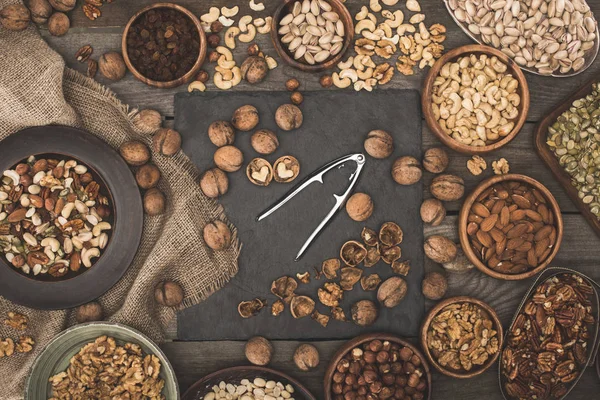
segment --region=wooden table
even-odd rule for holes
[[[540,181],[552,191],[562,208],[565,227],[563,245],[553,265],[573,267],[600,281],[600,239],[596,236],[550,173],[534,152],[532,133],[537,122],[564,98],[600,71],[600,60],[596,60],[592,67],[574,78],[549,78],[526,74],[531,93],[531,106],[527,123],[514,141],[503,149],[486,158],[489,166],[494,159],[504,157],[510,162],[511,172],[527,174]],[[154,2],[150,0],[117,0],[102,7],[102,17],[95,21],[89,21],[83,14],[80,6],[72,12],[72,28],[65,37],[55,38],[43,32],[49,42],[65,59],[69,66],[84,72],[84,65],[75,62],[74,55],[81,46],[91,44],[94,48],[94,58],[109,50],[120,51],[121,35],[127,21],[139,8]],[[220,368],[248,363],[243,356],[243,342],[177,342],[176,323],[169,334],[173,340],[163,345],[177,373],[183,392],[197,379]],[[448,295],[471,295],[486,301],[495,308],[506,327],[531,281],[509,282],[494,280],[476,270],[462,275],[449,274],[450,289]],[[121,82],[113,83],[97,78],[116,92],[123,101],[134,107],[156,109],[164,115],[166,126],[171,125],[173,120],[173,95],[187,89],[183,87],[168,90],[151,88],[135,80],[130,73]],[[496,366],[480,376],[467,381],[451,379],[435,372],[433,378],[433,399],[477,399],[484,396],[490,400],[501,399],[497,376],[498,372]],[[301,380],[319,398],[323,398],[322,379],[327,362],[343,341],[332,340],[313,343],[320,349],[322,360],[319,368],[309,373],[300,373],[290,360],[298,341],[279,341],[274,343],[276,354],[271,366],[291,374]],[[242,83],[234,90],[285,90],[284,82],[294,76],[301,81],[303,90],[323,90],[318,83],[320,74],[312,75],[300,72],[286,66],[277,58],[281,65],[270,73],[267,81],[257,86]],[[448,28],[445,45],[447,49],[470,43],[470,39],[455,25],[440,0],[420,0],[427,24],[440,23]],[[199,16],[208,11],[209,7],[238,4],[242,10],[235,20],[249,12],[247,1],[232,2],[223,0],[179,0],[178,3],[188,8]],[[590,367],[569,399],[590,399],[600,394],[600,379]],[[443,234],[457,240],[456,221],[460,202],[447,204],[449,215],[441,226],[425,229],[425,237],[435,233]],[[473,177],[466,169],[467,156],[453,153],[449,173],[458,174],[465,179],[468,191],[472,190],[482,177]],[[425,74],[420,72],[408,78],[397,73],[392,82],[376,90],[392,88],[420,88]],[[258,35],[256,41],[266,53],[276,56],[268,35]],[[423,149],[440,144],[424,124],[423,133]],[[348,0],[346,4],[353,15],[368,1]],[[266,0],[267,9],[259,14],[269,16],[277,5],[278,0]],[[235,51],[236,58],[241,62],[247,46],[239,44]],[[600,0],[588,0],[596,16],[600,16]],[[440,270],[439,266],[428,262],[426,270]],[[206,65],[207,70],[212,74],[214,66]],[[208,90],[218,90],[209,82]]]

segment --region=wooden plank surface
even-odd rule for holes
[[[485,158],[488,162],[488,171],[480,177],[471,176],[466,169],[467,156],[453,152],[448,172],[462,176],[465,180],[467,192],[473,189],[483,177],[491,175],[491,162],[501,157],[507,158],[511,166],[511,172],[523,173],[538,179],[551,190],[562,208],[565,225],[564,241],[554,265],[573,267],[600,281],[600,243],[561,188],[534,152],[532,144],[534,124],[564,98],[586,81],[600,72],[600,62],[596,61],[585,73],[572,78],[555,79],[526,74],[531,93],[531,105],[528,121],[516,139],[508,146]],[[75,61],[74,54],[82,45],[91,44],[94,48],[94,58],[107,51],[120,51],[122,31],[129,17],[142,7],[155,2],[151,0],[118,0],[102,8],[103,16],[95,21],[88,21],[79,7],[71,13],[73,27],[65,37],[56,38],[43,31],[43,35],[58,52],[63,55],[68,66],[84,72],[85,66]],[[243,353],[244,342],[166,342],[163,347],[175,368],[183,391],[199,378],[218,369],[246,363]],[[493,279],[474,270],[464,274],[449,274],[449,296],[467,294],[483,299],[496,308],[504,325],[508,324],[518,304],[531,282],[506,282]],[[114,83],[98,77],[99,81],[113,89],[123,101],[134,107],[156,109],[165,116],[165,125],[170,126],[174,115],[173,96],[186,87],[163,90],[147,87],[128,74],[122,81]],[[495,367],[482,375],[467,382],[449,378],[437,373],[433,377],[433,399],[478,399],[484,396],[492,400],[501,399],[497,381],[497,368]],[[271,366],[300,379],[318,398],[322,398],[322,379],[327,362],[343,341],[329,341],[313,342],[320,350],[322,361],[318,369],[307,373],[298,372],[291,361],[293,352],[299,342],[287,341],[275,342],[275,356]],[[253,86],[242,83],[233,90],[277,91],[284,90],[284,82],[292,76],[301,80],[303,90],[323,90],[318,83],[320,74],[312,75],[300,72],[286,66],[281,63],[261,85]],[[443,23],[448,29],[445,45],[448,50],[472,41],[456,26],[439,0],[420,0],[428,24]],[[588,399],[600,393],[600,380],[591,367],[569,399]],[[440,227],[425,227],[425,237],[435,233],[444,234],[457,241],[456,216],[461,202],[447,203],[449,216]],[[396,75],[390,84],[378,89],[395,88],[420,89],[426,71],[421,71],[410,77]],[[225,0],[180,0],[176,2],[187,7],[199,16],[213,6],[233,6],[232,2]],[[257,35],[256,41],[265,53],[276,56],[268,35]],[[428,128],[423,126],[423,147],[427,148],[440,145]],[[367,0],[347,0],[346,5],[354,15]],[[270,15],[278,4],[278,0],[266,0],[267,9],[259,14],[264,17]],[[241,44],[234,51],[235,59],[241,62],[245,56],[246,46]],[[246,1],[234,3],[242,9],[237,18],[250,12]],[[600,15],[600,0],[590,0],[590,5],[595,14]],[[177,339],[176,324],[174,320],[167,331],[170,338]],[[429,261],[425,264],[426,271],[441,270],[441,266]],[[206,64],[205,68],[212,74],[215,66]],[[433,177],[426,173],[426,188]],[[218,90],[209,82],[208,90]],[[428,302],[427,307],[433,306],[434,302]]]

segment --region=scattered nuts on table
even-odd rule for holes
[[[375,303],[370,300],[361,300],[354,304],[351,308],[351,314],[353,322],[357,325],[363,327],[369,326],[375,323],[378,317],[379,313],[378,307]]]
[[[303,116],[302,112],[296,105],[292,104],[283,104],[276,109],[275,120],[278,127],[285,131],[289,131],[295,129],[300,128],[303,122]]]
[[[245,105],[235,110],[231,121],[233,126],[237,129],[241,131],[249,131],[253,129],[258,125],[259,121],[259,116],[258,111],[255,106],[249,105]]]
[[[422,221],[426,223],[431,224],[431,226],[436,226],[440,225],[446,216],[446,210],[442,202],[437,199],[433,198],[431,199],[426,199],[422,204],[420,209],[420,213]]]
[[[427,150],[424,155],[423,162],[423,166],[427,171],[432,173],[437,174],[441,173],[445,171],[449,164],[449,157],[447,152],[442,148],[431,148]]]
[[[253,133],[251,137],[251,145],[257,153],[266,155],[271,154],[276,151],[279,145],[278,139],[275,133],[267,129],[260,129]]]
[[[183,301],[184,297],[184,293],[182,287],[178,283],[171,281],[163,281],[158,284],[155,288],[155,299],[158,304],[169,307],[175,307],[180,305]]]
[[[332,78],[331,75],[322,75],[319,81],[321,86],[325,88],[328,88],[332,86],[333,84]]]
[[[433,319],[427,332],[427,346],[433,358],[443,367],[455,372],[467,372],[484,364],[499,352],[499,339],[492,319],[484,309],[475,303],[464,302],[451,304],[441,309]]]
[[[140,130],[144,133],[152,135],[161,128],[162,122],[162,118],[161,114],[157,111],[150,109],[144,109],[137,113],[134,119],[134,125]]]
[[[430,193],[436,198],[442,201],[455,201],[461,199],[464,194],[464,183],[463,179],[457,176],[448,174],[445,174],[434,177],[430,186]]]
[[[227,145],[222,147],[218,148],[214,154],[214,162],[217,167],[226,172],[234,172],[239,170],[242,166],[244,161],[242,152],[237,148],[231,145]]]
[[[275,181],[279,183],[288,183],[294,180],[299,175],[300,169],[300,165],[298,161],[295,157],[291,156],[283,156],[277,159],[273,165],[274,177]]]
[[[207,197],[212,198],[216,198],[225,194],[228,190],[228,179],[226,173],[218,168],[213,168],[206,171],[202,176],[200,180],[200,186],[202,191]]]
[[[407,290],[407,284],[405,280],[397,276],[393,276],[384,281],[379,287],[377,294],[377,299],[384,307],[391,308],[396,307],[404,298],[406,294]]]
[[[504,175],[509,173],[510,169],[510,167],[508,162],[505,158],[501,158],[498,160],[496,160],[492,162],[492,167],[494,174],[499,175]]]
[[[330,259],[323,261],[321,269],[323,274],[327,279],[332,280],[337,278],[338,276],[338,272],[341,267],[341,261],[338,259]]]
[[[123,143],[119,148],[119,152],[122,157],[129,165],[136,166],[140,166],[147,163],[150,159],[150,152],[147,146],[143,143],[139,141],[131,140]]]
[[[125,76],[127,69],[124,61],[120,53],[114,52],[109,52],[100,56],[98,63],[98,69],[101,74],[106,78],[112,81],[116,81],[120,80]]]
[[[508,66],[494,56],[470,54],[472,55],[458,58],[455,62],[448,62],[442,66],[439,75],[435,78],[432,95],[432,110],[435,118],[443,131],[461,144],[478,147],[489,145],[509,135],[515,129],[515,123],[521,112],[518,108],[521,102],[519,83],[517,79],[507,72]]]
[[[220,147],[227,145],[233,145],[235,138],[235,132],[233,126],[229,122],[225,121],[218,120],[213,122],[209,125],[208,131],[208,135],[210,140],[215,146]]]
[[[444,236],[438,235],[432,235],[425,240],[424,247],[425,255],[435,262],[441,264],[453,261],[457,255],[457,245],[452,241]]]
[[[160,171],[156,165],[149,163],[140,167],[136,172],[135,176],[139,187],[143,189],[149,189],[155,187],[158,183],[161,176]]]
[[[427,299],[436,301],[443,298],[448,288],[448,283],[444,275],[440,273],[436,272],[428,272],[425,276],[422,282],[422,293]]]
[[[300,344],[296,349],[293,356],[293,359],[297,367],[301,370],[305,372],[315,368],[319,365],[320,359],[319,353],[316,347],[310,344]]]
[[[92,54],[93,53],[93,49],[91,45],[84,45],[76,52],[75,57],[77,61],[82,63],[87,62],[87,61]]]
[[[147,215],[152,216],[156,216],[161,214],[164,212],[166,205],[166,199],[164,195],[161,191],[156,188],[152,188],[147,190],[143,198],[143,206],[145,211]]]
[[[294,105],[298,105],[302,104],[303,100],[304,99],[302,94],[299,92],[293,92],[290,96],[290,100]]]
[[[248,340],[245,346],[245,356],[252,364],[262,366],[269,364],[272,358],[274,351],[272,344],[265,338],[260,336],[256,336]]]
[[[292,92],[296,91],[299,87],[300,86],[300,82],[295,78],[291,78],[286,81],[285,86],[287,90]]]
[[[498,1],[480,4],[470,0],[451,0],[448,4],[453,11],[456,19],[465,25],[470,33],[486,44],[497,48],[510,57],[520,66],[527,67],[542,75],[563,74],[579,71],[585,65],[587,57],[591,54],[598,38],[596,37],[597,23],[587,3],[582,0],[570,1],[556,0],[518,1],[508,2],[502,7]]]
[[[204,241],[211,249],[216,250],[224,250],[230,247],[231,243],[232,236],[231,231],[228,226],[223,221],[215,220],[204,227],[203,233]]]
[[[290,303],[292,299],[295,295],[295,290],[297,289],[298,285],[297,281],[291,277],[285,276],[279,278],[272,282],[271,289],[271,293],[281,299],[286,303]]]
[[[163,397],[162,392],[166,382],[160,377],[161,367],[160,359],[151,353],[145,355],[140,346],[134,343],[126,343],[122,346],[117,345],[116,341],[113,337],[102,336],[84,346],[72,357],[66,370],[50,377],[49,381],[52,387],[52,398],[73,398],[79,396],[86,398],[99,398],[109,397],[118,392],[122,396],[129,397],[140,396],[159,399]],[[129,375],[138,377],[132,380]],[[130,368],[122,368],[127,364]],[[132,381],[124,384],[126,380]],[[89,368],[93,364],[95,368]]]
[[[168,128],[162,128],[157,131],[153,137],[152,145],[155,152],[159,154],[164,156],[171,157],[175,155],[181,148],[181,135],[176,131],[172,129]]]
[[[273,169],[270,163],[266,160],[262,158],[254,158],[248,165],[246,170],[246,174],[249,180],[254,184],[260,186],[268,186],[273,178]]]
[[[355,221],[365,221],[372,215],[374,207],[372,199],[368,194],[357,192],[350,197],[346,203],[346,210],[350,218]]]
[[[99,303],[94,301],[80,306],[76,308],[75,318],[78,323],[83,323],[95,321],[101,321],[104,315],[102,307]]]
[[[9,357],[13,355],[15,351],[15,345],[13,340],[9,338],[7,338],[3,340],[0,337],[0,358],[7,357]]]
[[[249,301],[242,301],[238,306],[238,312],[242,318],[250,318],[256,316],[263,308],[267,306],[266,300],[260,298],[256,298]]]
[[[233,400],[237,399],[242,400],[281,399],[293,400],[294,387],[290,384],[285,385],[281,382],[276,382],[272,380],[266,380],[259,377],[252,379],[241,379],[240,383],[228,383],[223,381],[211,388],[212,392],[207,393],[201,400],[207,400],[226,399],[230,398]]]
[[[265,58],[258,56],[248,56],[243,62],[240,68],[243,80],[244,78],[248,83],[252,84],[256,84],[261,82],[268,76],[269,68],[265,59]]]
[[[480,175],[487,167],[487,163],[481,156],[475,155],[472,158],[467,161],[467,167],[471,174],[475,176],[476,176]]]
[[[360,243],[356,241],[352,240],[346,242],[341,248],[340,253],[340,257],[345,264],[349,266],[356,266],[359,264],[365,259],[367,252],[366,248]]]
[[[383,159],[389,157],[392,153],[394,149],[394,145],[392,136],[388,132],[381,130],[374,130],[369,132],[365,141],[364,144],[365,151],[371,156],[377,159]]]
[[[354,285],[359,282],[362,276],[363,270],[359,268],[355,267],[342,267],[340,271],[340,286],[342,290],[346,291],[350,291],[354,289]]]
[[[411,156],[404,156],[397,159],[394,163],[392,167],[392,176],[395,182],[401,185],[411,185],[417,183],[421,179],[422,175],[422,171],[420,162],[415,158]]]
[[[296,277],[301,283],[306,284],[310,283],[310,274],[309,272],[305,272],[303,273],[298,273],[297,272]]]
[[[8,326],[14,329],[22,331],[26,330],[28,322],[28,317],[22,314],[17,313],[12,311],[7,313],[7,319],[4,320],[4,325]]]

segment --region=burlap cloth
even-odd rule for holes
[[[165,215],[155,217],[145,217],[142,241],[132,264],[123,278],[99,300],[108,316],[107,320],[123,323],[138,329],[158,341],[163,340],[165,327],[176,311],[155,305],[153,294],[154,285],[162,279],[175,280],[183,286],[186,296],[183,307],[198,303],[222,286],[236,274],[239,246],[234,228],[234,244],[228,251],[213,252],[203,244],[202,229],[207,221],[226,218],[221,207],[203,195],[197,186],[197,171],[185,155],[180,153],[171,159],[153,154],[153,160],[161,170],[162,176],[159,187],[167,195],[168,205]],[[54,124],[68,125],[85,129],[116,148],[124,141],[135,139],[150,143],[151,137],[136,129],[133,123],[136,111],[121,103],[109,89],[65,66],[64,60],[46,44],[33,26],[22,32],[12,32],[0,27],[0,140],[26,127]],[[22,399],[24,383],[34,358],[51,338],[74,322],[73,310],[55,311],[40,311],[18,306],[0,297],[0,337],[18,339],[20,333],[1,324],[10,310],[28,315],[30,321],[26,333],[36,340],[34,352],[0,358],[0,399]],[[0,9],[16,0],[0,0]]]

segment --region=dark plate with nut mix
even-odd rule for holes
[[[105,220],[110,222],[110,234],[105,239],[109,242],[93,261],[89,268],[82,264],[80,271],[71,271],[60,277],[27,274],[7,263],[5,257],[0,257],[0,294],[15,303],[38,309],[57,309],[70,308],[98,298],[118,282],[129,266],[135,255],[140,242],[143,224],[143,213],[141,197],[132,173],[118,153],[107,144],[90,133],[75,128],[60,126],[47,126],[26,129],[12,135],[0,143],[0,167],[2,171],[13,170],[17,164],[25,162],[33,155],[38,159],[75,160],[78,164],[86,166],[92,177],[102,188],[99,192],[104,195],[111,207],[111,216]],[[40,257],[46,249],[40,246]],[[61,244],[57,254],[63,249]],[[45,247],[51,248],[52,242]],[[77,216],[81,212],[76,210]]]
[[[424,356],[414,345],[396,336],[385,333],[372,333],[359,336],[345,343],[334,355],[326,371],[324,382],[324,395],[326,400],[336,400],[345,398],[343,393],[352,392],[357,396],[366,396],[371,393],[380,396],[374,398],[403,398],[407,396],[415,400],[429,400],[432,392],[431,388],[432,382],[430,369]]]

